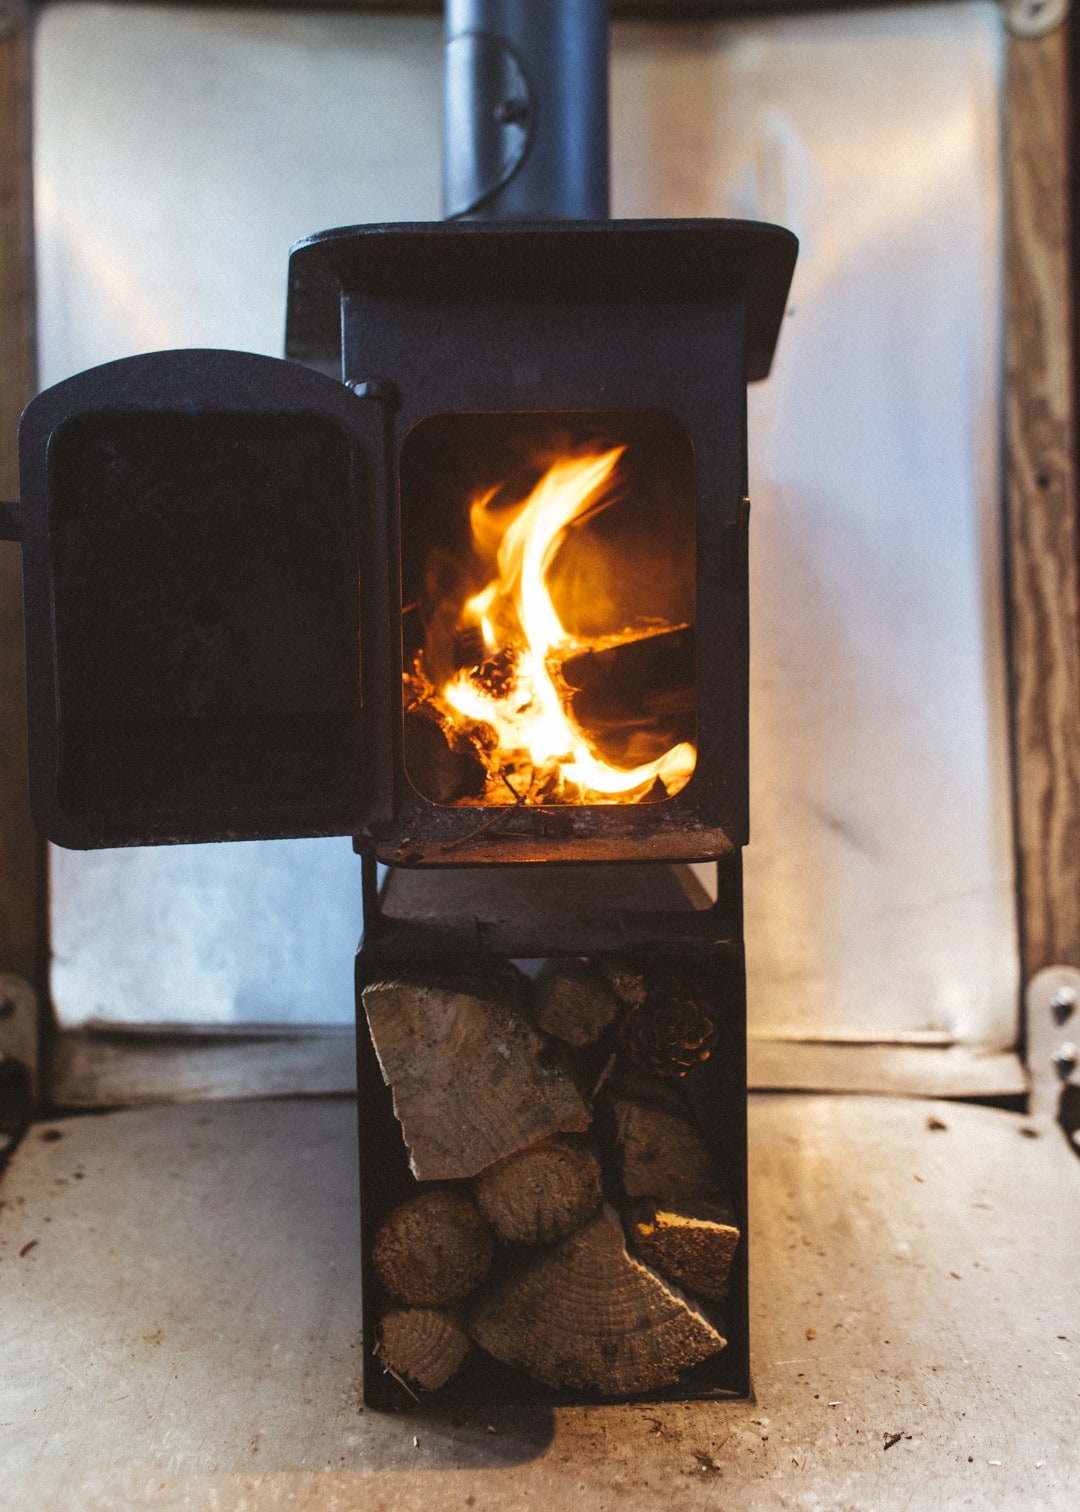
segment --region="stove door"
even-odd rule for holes
[[[385,519],[383,410],[327,377],[287,361],[211,350],[164,352],[122,360],[82,374],[45,392],[26,408],[20,434],[32,806],[49,839],[74,848],[352,833],[364,811],[360,669],[360,522]]]

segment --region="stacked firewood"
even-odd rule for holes
[[[739,1232],[725,1195],[725,1182],[680,1092],[682,1078],[714,1053],[717,1011],[692,968],[575,960],[550,960],[533,980],[511,967],[478,976],[412,971],[369,984],[361,994],[374,1048],[392,1097],[414,1180],[377,1220],[370,1260],[389,1303],[380,1319],[376,1349],[383,1367],[415,1390],[437,1390],[465,1368],[477,1348],[548,1386],[626,1397],[675,1383],[685,1371],[726,1347],[713,1304],[724,1299]]]

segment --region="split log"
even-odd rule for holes
[[[547,961],[536,979],[537,1024],[544,1031],[577,1048],[594,1043],[613,1020],[621,1007],[610,987],[577,958]]]
[[[679,1204],[664,1204],[653,1198],[637,1198],[626,1204],[627,1232],[631,1248],[640,1258],[666,1278],[695,1294],[713,1300],[723,1299],[727,1291],[730,1268],[741,1235],[732,1212],[724,1203],[705,1199]]]
[[[449,805],[463,798],[482,796],[487,780],[487,770],[472,744],[464,734],[454,740],[448,736],[435,713],[414,708],[405,715],[403,749],[405,767],[410,780],[423,797],[436,804]]]
[[[623,1003],[629,1006],[636,1006],[644,1003],[647,995],[647,988],[644,975],[634,970],[622,961],[607,959],[597,963],[601,973]]]
[[[469,1325],[473,1339],[498,1359],[552,1387],[594,1390],[608,1396],[626,1396],[674,1383],[685,1370],[725,1347],[726,1341],[699,1310],[628,1253],[617,1216],[607,1206],[588,1226],[501,1282],[475,1306]]]
[[[709,1151],[698,1131],[688,1120],[651,1105],[615,1099],[614,1106],[617,1147],[623,1189],[628,1197],[652,1196],[666,1202],[678,1202],[717,1194],[717,1177]]]
[[[474,1290],[490,1269],[495,1249],[491,1230],[468,1195],[452,1189],[435,1189],[418,1193],[395,1208],[378,1226],[372,1249],[372,1263],[382,1283],[396,1300],[417,1306],[444,1307],[460,1301]]]
[[[505,1242],[546,1246],[568,1236],[592,1217],[601,1202],[601,1168],[595,1153],[583,1144],[555,1136],[549,1140],[514,1153],[495,1163],[475,1179],[474,1192],[479,1209],[498,1237]]]
[[[384,1369],[408,1383],[427,1391],[438,1390],[462,1369],[472,1351],[471,1341],[460,1320],[452,1313],[442,1309],[426,1308],[395,1308],[386,1313],[379,1324],[375,1355]]]
[[[542,1037],[511,1004],[514,999],[500,980],[486,981],[473,985],[445,985],[412,977],[370,984],[361,994],[383,1078],[391,1086],[395,1113],[401,1123],[413,1172],[421,1181],[472,1177],[506,1155],[557,1132],[582,1132],[591,1122],[591,1111],[569,1074]]]

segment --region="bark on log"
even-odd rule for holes
[[[550,1245],[572,1233],[594,1215],[601,1202],[601,1168],[595,1153],[585,1145],[556,1137],[505,1157],[475,1178],[474,1193],[481,1213],[502,1241],[530,1245]]]
[[[474,1340],[497,1358],[551,1387],[595,1390],[608,1396],[625,1396],[673,1383],[686,1369],[724,1348],[726,1341],[698,1309],[628,1253],[617,1216],[607,1207],[585,1228],[499,1284],[474,1307],[469,1327]]]
[[[461,1191],[435,1189],[416,1194],[395,1208],[378,1227],[372,1249],[372,1263],[385,1288],[396,1300],[416,1306],[446,1307],[465,1299],[489,1271],[495,1250],[492,1232],[471,1199]]]
[[[651,1196],[671,1204],[717,1193],[717,1175],[708,1150],[698,1131],[686,1120],[654,1106],[616,1099],[614,1105],[618,1157],[623,1188],[628,1197]]]
[[[591,1111],[570,1076],[543,1039],[513,1006],[503,983],[496,981],[465,988],[405,978],[368,985],[361,994],[382,1074],[392,1091],[395,1113],[401,1123],[414,1174],[423,1181],[471,1177],[508,1154],[557,1132],[582,1132],[591,1122]]]
[[[444,1309],[424,1308],[395,1308],[386,1313],[379,1324],[376,1357],[385,1370],[411,1384],[428,1391],[436,1390],[445,1384],[463,1368],[472,1351],[471,1341],[460,1319]]]
[[[610,987],[577,958],[552,960],[544,965],[536,980],[537,1023],[543,1031],[577,1047],[594,1043],[617,1015],[621,1004]]]
[[[731,1210],[722,1203],[705,1199],[679,1204],[664,1204],[653,1198],[639,1198],[627,1203],[627,1233],[631,1248],[640,1258],[666,1278],[695,1294],[718,1301],[726,1295],[731,1264],[741,1235]]]

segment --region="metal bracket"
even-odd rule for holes
[[[1030,40],[1044,37],[1065,22],[1069,14],[1070,0],[1004,0],[1003,11],[1006,29],[1015,37]]]
[[[38,1044],[38,1006],[35,991],[22,977],[8,973],[0,973],[0,1156],[5,1145],[24,1128],[34,1115],[39,1097]]]
[[[1075,1116],[1080,1105],[1080,1078],[1076,1075],[1080,1060],[1080,969],[1055,964],[1040,971],[1028,983],[1025,994],[1028,1064],[1032,1085],[1032,1114],[1041,1121],[1059,1123],[1080,1155],[1080,1117]]]

